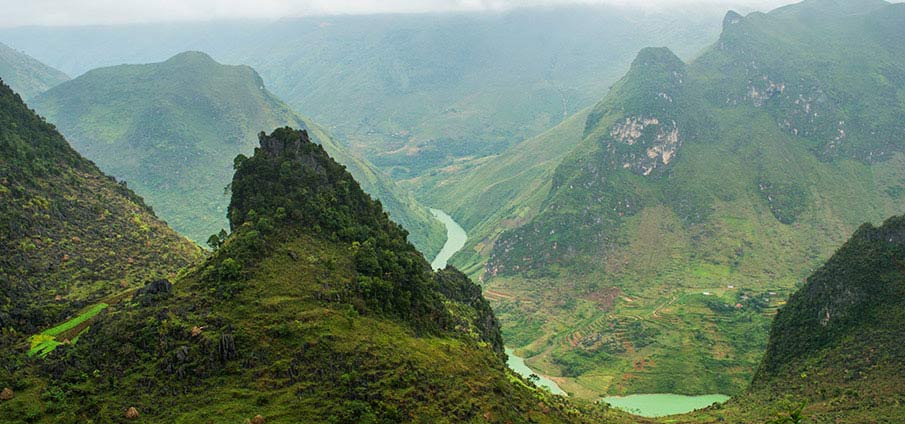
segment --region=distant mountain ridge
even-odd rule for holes
[[[323,125],[397,180],[420,178],[499,152],[522,139],[532,137],[598,100],[625,70],[639,48],[649,45],[668,45],[686,59],[717,37],[722,7],[671,7],[654,12],[609,5],[558,5],[487,13],[479,12],[306,17],[259,21],[201,22],[93,27],[13,28],[0,30],[0,38],[74,75],[100,66],[160,61],[186,49],[206,51],[222,63],[251,65],[261,74],[270,90],[296,109]],[[418,191],[431,189],[416,181]]]
[[[66,74],[35,59],[0,42],[0,76],[11,88],[25,99],[29,99],[57,85],[70,79]]]
[[[201,242],[226,226],[226,205],[229,199],[224,193],[236,154],[250,153],[257,133],[286,125],[309,129],[313,137],[350,169],[368,191],[382,200],[391,214],[410,230],[413,242],[428,255],[438,251],[445,239],[443,226],[407,192],[402,190],[365,160],[351,153],[320,126],[299,115],[266,89],[260,76],[250,67],[221,65],[202,52],[184,52],[160,63],[141,65],[124,65],[94,70],[36,97],[33,105],[73,141],[75,148],[94,160],[105,170],[129,182],[176,229]]]

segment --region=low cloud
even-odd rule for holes
[[[766,10],[791,1],[787,0],[149,0],[0,0],[0,26],[113,24],[151,22],[230,19],[272,19],[284,17],[312,15],[440,12],[461,11],[500,11],[523,6],[549,6],[567,4],[605,4],[636,8],[663,9],[701,5],[732,7],[747,10],[757,9]]]

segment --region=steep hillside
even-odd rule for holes
[[[502,231],[520,226],[532,218],[549,191],[553,172],[562,160],[581,140],[581,136],[590,107],[570,117],[555,127],[536,136],[518,143],[501,153],[484,158],[470,166],[463,166],[445,173],[440,173],[430,182],[422,185],[430,187],[419,193],[427,203],[447,211],[468,231],[468,241],[462,251],[453,257],[453,263],[470,275],[480,275],[484,262],[497,238]]]
[[[866,223],[821,267],[808,278],[806,284],[789,298],[787,305],[780,309],[772,325],[767,351],[749,390],[720,409],[690,415],[689,420],[715,422],[721,417],[730,422],[742,420],[748,422],[765,419],[797,405],[805,405],[803,415],[813,422],[898,422],[905,414],[901,400],[905,394],[901,382],[905,374],[905,353],[901,341],[905,335],[905,266],[905,217],[893,217],[878,228]]]
[[[542,373],[572,377],[563,387],[590,398],[603,393],[737,393],[747,385],[766,345],[768,323],[781,301],[863,221],[876,222],[905,210],[905,120],[905,57],[901,50],[905,9],[900,3],[813,0],[765,13],[727,14],[719,41],[688,66],[666,49],[646,49],[639,54],[628,73],[589,114],[581,143],[555,169],[550,189],[533,220],[499,236],[487,260],[483,278],[498,301],[496,307],[507,340],[521,346]]]
[[[67,75],[60,71],[44,64],[22,52],[15,50],[0,42],[0,76],[9,87],[27,100],[69,79]]]
[[[93,70],[36,98],[34,106],[72,140],[75,148],[99,164],[102,169],[129,182],[176,229],[201,243],[225,226],[227,198],[225,191],[236,154],[251,153],[256,133],[286,125],[311,129],[312,135],[358,179],[366,190],[383,201],[391,214],[411,232],[413,242],[428,255],[436,253],[445,240],[442,225],[431,217],[429,211],[363,159],[350,153],[322,128],[301,117],[265,89],[262,79],[250,67],[221,65],[202,52],[185,52],[159,64],[125,65]]]
[[[405,239],[406,231],[390,220],[379,204],[364,193],[349,174],[303,132],[284,127],[262,137],[253,157],[237,157],[229,213],[232,232],[206,261],[170,285],[166,280],[111,308],[74,344],[1,376],[0,385],[14,385],[14,399],[0,403],[0,413],[11,422],[118,421],[133,409],[142,422],[238,422],[259,415],[269,423],[317,422],[596,422],[624,420],[618,415],[575,406],[536,389],[505,368],[498,324],[478,287],[452,267],[433,273],[426,259]]]
[[[326,125],[343,140],[349,140],[374,163],[398,180],[428,176],[440,169],[499,152],[517,142],[540,133],[597,101],[625,70],[638,50],[646,45],[668,45],[686,59],[717,38],[723,7],[668,7],[654,11],[631,7],[589,5],[525,8],[501,12],[343,16],[321,16],[258,22],[251,21],[148,25],[0,29],[0,38],[73,75],[101,66],[159,61],[188,48],[207,52],[223,63],[248,64],[260,72],[270,89],[296,109]]]
[[[201,256],[200,249],[171,230],[125,185],[103,174],[89,161],[80,156],[54,128],[32,112],[5,83],[0,83],[0,326],[3,330],[0,345],[6,350],[7,343],[64,318],[109,295],[140,286],[152,279],[175,276],[179,270]]]

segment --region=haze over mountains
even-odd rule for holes
[[[50,90],[34,99],[33,106],[65,134],[76,148],[108,172],[131,183],[173,227],[200,243],[227,226],[226,211],[228,196],[224,193],[236,154],[251,154],[256,134],[264,128],[272,129],[287,125],[309,129],[314,138],[350,170],[369,192],[382,199],[391,215],[409,229],[414,243],[427,254],[438,252],[442,244],[444,231],[427,210],[366,161],[350,152],[321,127],[296,113],[266,89],[261,78],[250,67],[221,65],[202,52],[185,52],[158,64],[118,66],[94,70]]]
[[[722,8],[713,7],[691,10],[682,7],[655,13],[609,6],[571,6],[558,8],[519,9],[503,13],[474,13],[311,17],[280,20],[86,27],[29,27],[0,29],[0,38],[42,60],[76,76],[94,68],[125,63],[159,62],[185,50],[204,51],[222,63],[249,65],[261,73],[267,87],[294,108],[322,124],[341,139],[346,140],[380,168],[399,178],[410,178],[504,149],[514,142],[547,129],[573,113],[596,102],[623,72],[638,49],[650,45],[668,45],[689,58],[717,37]]]
[[[11,48],[0,42],[0,75],[17,93],[26,98],[30,98],[49,89],[69,79],[67,75],[36,60],[24,53]]]
[[[609,6],[527,8],[500,12],[308,17],[285,20],[0,29],[0,54],[0,300],[0,419],[4,422],[551,422],[897,422],[905,419],[903,286],[905,196],[905,5],[876,0],[805,0],[764,13],[649,11]],[[429,262],[444,241],[442,227],[425,205],[445,210],[468,232],[465,247],[440,271]],[[685,403],[663,419],[640,401],[649,393],[680,405],[684,395],[707,395],[705,403]],[[503,348],[526,359],[510,371]],[[567,395],[554,396],[538,384],[559,386]],[[78,77],[72,80],[29,54]],[[211,247],[207,252],[176,232]]]

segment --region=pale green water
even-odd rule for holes
[[[709,406],[715,402],[723,403],[730,397],[718,394],[695,396],[688,396],[673,394],[636,394],[622,397],[615,396],[603,398],[604,401],[615,407],[640,416],[653,417],[684,413]],[[449,259],[464,246],[467,240],[467,235],[463,228],[442,210],[430,208],[431,213],[447,227],[447,240],[443,247],[431,264],[432,268],[437,269],[445,268]],[[507,360],[508,367],[526,378],[535,374],[538,378],[534,384],[548,389],[553,394],[568,396],[554,381],[545,377],[538,375],[529,367],[525,363],[524,359],[514,354],[511,349],[506,348]]]
[[[601,399],[614,407],[634,414],[646,417],[658,417],[689,412],[709,406],[714,402],[721,403],[729,399],[729,396],[718,394],[691,396],[672,394],[635,394],[622,397],[618,396],[608,397]]]
[[[507,355],[507,364],[509,368],[526,378],[535,373],[525,364],[524,359],[515,355],[511,349],[507,348],[506,347],[505,352]],[[554,382],[544,377],[538,375],[539,379],[535,381],[535,385],[549,389],[551,393],[559,395],[568,395]]]
[[[467,235],[463,228],[457,223],[447,214],[442,210],[430,208],[432,214],[446,226],[447,232],[447,240],[441,250],[432,262],[431,265],[433,269],[441,269],[445,268],[450,257],[463,248],[467,239]]]

